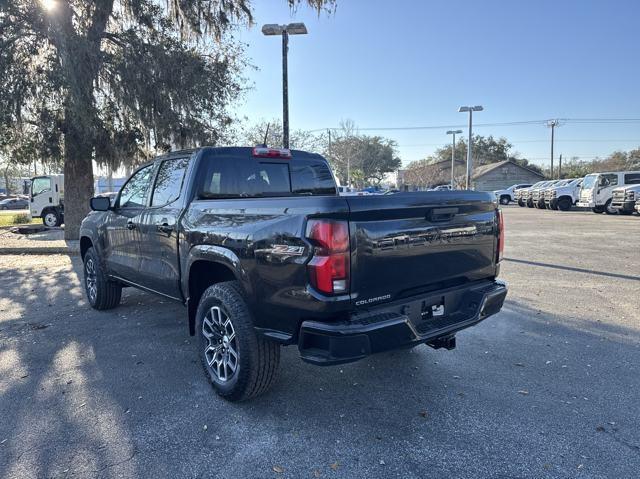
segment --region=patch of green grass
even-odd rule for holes
[[[15,225],[40,223],[42,219],[36,218],[30,219],[29,215],[25,213],[19,213],[21,214],[5,215],[0,215],[0,226],[6,226]]]

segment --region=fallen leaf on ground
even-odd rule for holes
[[[596,429],[596,431],[600,432],[604,432],[605,430],[606,429],[602,426],[597,426]]]
[[[272,469],[275,472],[279,474],[284,473],[284,468],[283,468],[279,466],[273,466]]]
[[[335,471],[338,469],[339,465],[340,464],[336,461],[335,463],[331,464],[330,463],[330,468]]]
[[[428,412],[425,410],[421,411],[420,410],[419,414],[421,417],[426,418],[428,416]]]
[[[527,395],[530,393],[526,390],[519,390],[518,393],[522,395]]]

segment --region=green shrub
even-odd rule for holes
[[[12,221],[13,224],[22,224],[29,223],[31,222],[31,218],[29,214],[25,213],[20,213],[22,214],[17,214],[13,216]]]

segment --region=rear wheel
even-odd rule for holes
[[[524,207],[525,206],[525,202],[523,200],[519,199],[518,202],[517,202],[520,207]]]
[[[501,205],[508,205],[510,202],[510,197],[507,195],[502,195],[499,201]]]
[[[42,216],[43,224],[48,227],[55,227],[60,226],[61,222],[60,218],[56,212],[52,210],[48,211]]]
[[[120,284],[110,281],[103,270],[96,253],[93,247],[90,247],[85,254],[84,259],[84,282],[85,290],[89,303],[94,309],[101,310],[113,309],[120,303],[122,288]]]
[[[253,321],[238,281],[229,281],[210,286],[201,296],[196,315],[199,353],[204,370],[217,393],[224,398],[231,401],[242,401],[266,392],[275,380],[280,358],[280,346],[256,335]]]
[[[612,199],[610,199],[605,203],[604,208],[604,212],[608,215],[614,215],[618,213],[618,211],[617,209],[612,207],[611,204]]]
[[[592,211],[597,214],[600,214],[604,212],[604,208],[601,206],[597,206],[593,208],[592,207]]]

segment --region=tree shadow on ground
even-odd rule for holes
[[[185,308],[128,288],[118,309],[99,313],[88,308],[80,285],[81,259],[49,255],[27,265],[0,264],[0,442],[0,477],[103,476],[183,476],[263,477],[272,475],[271,465],[284,464],[291,477],[308,476],[336,461],[343,476],[422,477],[426,474],[464,476],[571,477],[585,449],[609,453],[592,472],[628,476],[630,466],[639,467],[637,429],[637,371],[640,331],[614,325],[555,315],[509,301],[504,312],[461,334],[457,351],[435,351],[425,347],[377,355],[353,364],[322,369],[300,362],[295,347],[284,350],[280,377],[271,392],[248,403],[230,404],[214,395],[201,370],[194,340],[188,336]],[[385,469],[380,470],[379,458],[385,458]],[[490,462],[490,472],[481,468]],[[615,461],[623,453],[627,459]]]

